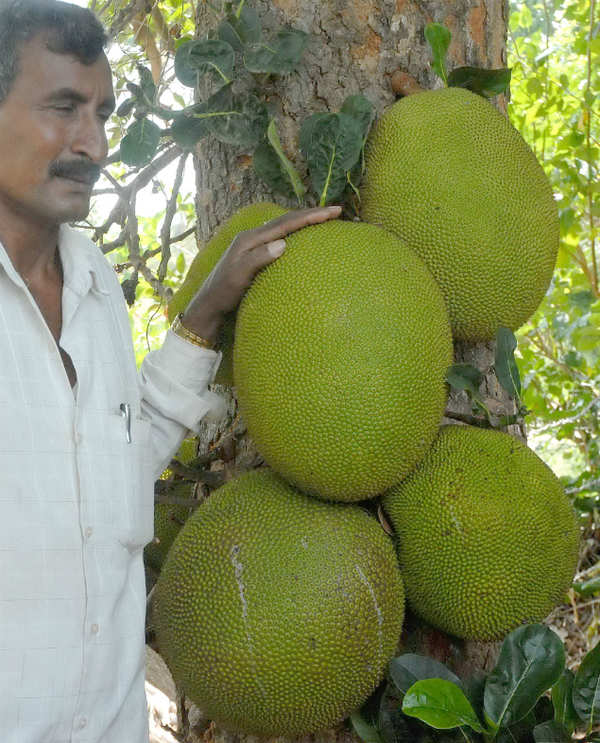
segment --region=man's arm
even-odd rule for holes
[[[223,399],[208,389],[220,362],[220,353],[200,347],[169,331],[162,348],[147,354],[141,368],[142,413],[152,426],[151,445],[156,478],[168,463],[189,430],[196,430],[201,420],[222,418],[225,412]],[[236,308],[256,274],[282,254],[285,248],[285,236],[304,227],[338,217],[341,211],[340,206],[299,210],[287,213],[258,228],[239,233],[191,301],[182,318],[183,327],[210,343],[215,343],[225,315]]]

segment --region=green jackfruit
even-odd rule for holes
[[[409,605],[422,618],[446,632],[463,638],[485,640],[500,638],[522,623],[541,621],[563,598],[572,581],[578,558],[579,531],[573,508],[559,481],[548,467],[521,442],[502,432],[452,425],[442,428],[438,438],[425,458],[413,473],[384,497],[383,504],[397,534],[399,560]]]
[[[353,501],[375,496],[405,476],[425,454],[436,434],[446,402],[445,373],[452,360],[452,343],[446,309],[439,289],[420,258],[392,234],[372,225],[335,220],[303,229],[289,236],[285,254],[259,274],[239,307],[234,350],[234,378],[241,412],[253,441],[268,464],[303,491],[329,499]]]
[[[172,543],[192,511],[188,506],[173,504],[157,503],[154,509],[154,539],[144,547],[144,561],[156,574],[160,572]],[[169,495],[191,499],[191,487],[189,483],[176,485],[169,491]]]
[[[173,545],[155,589],[154,618],[160,650],[181,690],[211,718],[230,730],[266,736],[297,736],[329,727],[344,719],[373,692],[396,648],[401,631],[404,609],[403,587],[392,542],[371,515],[354,505],[326,503],[299,493],[271,471],[261,470],[244,474],[213,493],[188,520]]]
[[[501,325],[514,330],[522,325],[538,307],[551,280],[559,243],[558,215],[550,183],[532,151],[506,117],[483,98],[464,89],[449,88],[410,95],[390,107],[374,128],[366,147],[366,174],[361,191],[361,219],[391,230],[414,247],[428,265],[446,298],[455,339],[474,342],[492,339]]]
[[[277,204],[267,202],[248,205],[242,208],[227,220],[196,256],[189,268],[184,281],[172,298],[167,308],[168,318],[172,322],[177,314],[185,310],[190,301],[236,236],[241,232],[259,227],[265,222],[284,214],[287,210]],[[235,311],[226,318],[222,328],[218,344],[223,356],[215,381],[220,384],[233,385],[232,364],[232,351],[235,328]]]

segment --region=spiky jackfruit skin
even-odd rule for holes
[[[420,258],[390,233],[372,225],[335,220],[303,229],[287,237],[287,251],[256,278],[239,307],[234,350],[234,375],[240,409],[254,443],[269,465],[305,492],[328,499],[354,501],[378,495],[407,474],[424,455],[436,435],[446,401],[445,373],[452,360],[452,344],[447,312],[439,289]]]
[[[170,548],[174,540],[191,512],[190,507],[182,505],[159,503],[154,507],[154,539],[144,547],[144,561],[156,574],[160,572]],[[190,483],[181,485],[176,485],[169,491],[170,495],[192,499]]]
[[[372,516],[355,505],[326,503],[300,493],[270,470],[246,473],[213,493],[192,515],[175,541],[155,589],[154,616],[160,650],[179,686],[206,714],[229,730],[266,736],[298,736],[335,725],[361,704],[378,683],[400,637],[404,610],[403,586],[392,542]]]
[[[383,504],[396,532],[399,561],[409,605],[422,618],[446,632],[466,639],[497,640],[522,623],[541,621],[563,598],[572,581],[578,559],[579,531],[573,508],[559,481],[547,466],[521,442],[502,432],[453,425],[444,427],[426,457],[406,480],[393,488],[383,499]]]
[[[374,128],[366,147],[366,174],[361,190],[361,219],[390,229],[413,246],[429,266],[447,301],[455,339],[476,342],[493,338],[501,325],[514,330],[522,325],[538,307],[551,280],[560,241],[557,209],[548,179],[531,150],[508,119],[483,98],[464,89],[448,88],[411,95],[391,106]]]
[[[184,311],[191,300],[236,236],[241,232],[259,227],[265,222],[282,215],[288,210],[274,203],[264,202],[249,205],[241,209],[229,218],[196,256],[190,266],[184,281],[172,298],[167,308],[168,318],[172,322],[177,314]],[[233,384],[232,363],[232,352],[235,329],[235,311],[227,316],[220,333],[218,344],[223,356],[219,369],[214,382],[229,386]]]

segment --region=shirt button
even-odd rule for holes
[[[89,539],[92,536],[93,532],[93,528],[91,527],[87,527],[85,530],[85,537]]]
[[[78,720],[77,725],[77,727],[80,729],[84,729],[87,725],[87,718],[83,717],[82,717]]]
[[[95,623],[91,625],[91,633],[95,635],[96,634],[99,632],[99,625],[96,623]]]

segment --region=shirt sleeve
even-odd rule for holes
[[[207,388],[214,378],[222,358],[222,353],[195,346],[168,330],[162,347],[149,353],[145,358],[140,368],[141,410],[143,417],[150,421],[153,453],[152,459],[156,464],[155,474],[158,479],[189,430],[197,433],[202,420],[214,422],[225,417],[226,407],[224,399]]]

